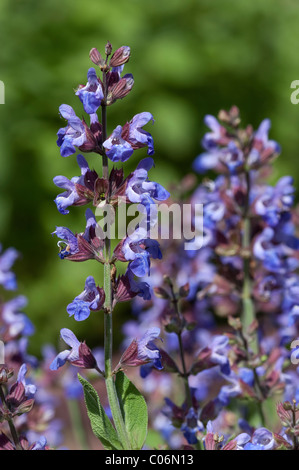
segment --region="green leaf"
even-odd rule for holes
[[[121,443],[119,442],[116,431],[101,405],[99,397],[96,391],[90,383],[78,374],[79,380],[83,387],[84,393],[85,402],[88,416],[90,420],[91,426],[94,434],[101,442],[106,450],[118,450],[122,449]]]
[[[136,450],[142,449],[147,436],[148,418],[147,406],[143,397],[136,387],[133,385],[123,372],[119,372],[116,376],[115,384],[123,417],[130,441],[133,449]]]

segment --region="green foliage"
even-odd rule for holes
[[[127,431],[133,450],[137,450],[142,449],[147,436],[148,418],[147,406],[143,397],[134,385],[126,376],[123,372],[119,372],[116,376],[116,380],[115,384],[123,417]]]
[[[116,431],[113,426],[106,414],[100,402],[100,400],[96,391],[91,384],[78,374],[79,380],[83,387],[84,393],[85,402],[92,429],[95,435],[101,442],[106,450],[118,450],[123,449],[118,439]]]

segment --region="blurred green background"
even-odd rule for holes
[[[0,79],[5,83],[6,103],[0,106],[0,239],[5,247],[14,246],[23,254],[16,266],[21,291],[29,298],[27,313],[38,329],[31,343],[31,351],[37,354],[43,342],[57,342],[59,328],[66,327],[73,329],[95,346],[101,336],[97,314],[92,315],[89,320],[80,324],[68,318],[65,307],[83,289],[85,277],[91,273],[100,281],[99,265],[93,262],[78,264],[61,261],[57,255],[56,240],[50,236],[56,225],[66,225],[74,231],[84,229],[83,210],[72,208],[69,216],[60,216],[53,201],[58,191],[52,182],[54,175],[62,174],[71,177],[77,174],[76,157],[62,158],[56,145],[56,131],[65,124],[59,119],[58,108],[61,103],[71,104],[80,116],[83,110],[73,91],[79,83],[86,83],[86,73],[91,64],[88,54],[92,46],[102,50],[108,39],[115,48],[128,44],[133,52],[125,71],[133,73],[136,82],[130,95],[109,109],[108,122],[110,130],[142,111],[151,111],[156,121],[152,131],[155,140],[156,166],[151,176],[167,186],[191,170],[192,161],[200,151],[200,141],[204,132],[203,118],[206,113],[217,114],[218,110],[236,104],[240,108],[244,123],[251,122],[255,128],[264,117],[272,119],[271,137],[282,144],[282,155],[275,165],[274,180],[286,173],[292,174],[299,185],[298,149],[299,107],[290,103],[290,83],[299,77],[298,33],[299,5],[295,0],[260,0],[256,1],[224,0],[62,0],[0,0]],[[139,150],[125,167],[130,171],[147,152]],[[99,169],[100,163],[96,156],[90,155],[89,164]],[[126,306],[118,315],[127,315],[130,307]]]

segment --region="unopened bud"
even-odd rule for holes
[[[23,414],[28,413],[32,410],[34,403],[34,399],[30,399],[25,401],[15,410],[14,415],[15,416],[19,416]]]
[[[121,99],[128,95],[128,94],[131,90],[134,84],[134,79],[132,75],[128,74],[122,78],[110,88],[109,86],[107,101],[107,105],[110,105],[114,103],[117,99]]]
[[[189,295],[190,287],[189,283],[184,284],[186,285],[180,287],[179,294],[180,297],[184,298],[188,296]]]
[[[79,349],[79,357],[80,358],[75,361],[71,361],[72,364],[77,367],[88,369],[93,369],[98,366],[97,365],[96,359],[94,357],[90,349],[86,344],[85,342],[84,342],[80,344]]]
[[[124,64],[129,61],[130,55],[130,47],[126,46],[122,46],[122,47],[116,50],[112,56],[109,65],[112,67],[117,67]]]
[[[110,56],[112,52],[112,46],[110,42],[108,41],[105,47],[105,52],[106,56]]]
[[[105,62],[100,53],[96,48],[92,48],[89,54],[89,56],[91,60],[95,65],[102,66]]]
[[[0,368],[0,384],[4,384],[8,382],[8,381],[14,374],[14,373],[13,369],[8,369],[6,365],[5,365],[1,367]]]
[[[154,292],[156,296],[156,297],[164,299],[169,299],[171,298],[167,291],[164,288],[160,287],[156,287],[154,288]]]
[[[163,369],[165,372],[176,373],[178,372],[178,368],[176,364],[173,359],[169,356],[167,352],[160,348],[161,360],[163,367]]]

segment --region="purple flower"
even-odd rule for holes
[[[114,130],[110,137],[102,144],[107,150],[107,155],[110,160],[114,162],[120,161],[124,162],[130,158],[134,151],[130,143],[122,138],[122,128],[119,124]]]
[[[71,347],[71,350],[65,350],[59,353],[55,358],[51,364],[50,367],[51,370],[57,370],[61,367],[67,362],[72,364],[77,367],[90,369],[96,367],[96,361],[90,350],[85,343],[80,342],[71,330],[65,328],[60,331],[61,337],[67,345]]]
[[[270,227],[266,227],[256,238],[254,243],[253,252],[257,259],[261,260],[264,266],[268,271],[280,274],[284,274],[290,271],[294,271],[298,267],[299,263],[298,260],[293,257],[293,249],[286,244],[280,242],[279,238],[281,234],[279,231],[275,231]]]
[[[57,208],[61,214],[68,214],[69,210],[66,208],[73,205],[79,205],[80,201],[80,197],[76,190],[76,184],[84,185],[84,181],[86,173],[90,170],[87,162],[82,155],[77,155],[77,161],[79,166],[81,170],[81,177],[73,177],[70,181],[67,177],[61,176],[56,176],[53,180],[54,184],[60,188],[63,188],[65,191],[56,197],[55,201]]]
[[[194,408],[190,408],[185,418],[185,420],[181,427],[181,431],[182,431],[188,443],[192,445],[197,443],[198,441],[197,437],[197,433],[200,432],[204,431],[204,426],[200,420],[199,419],[198,415],[198,411],[195,411]]]
[[[23,296],[19,296],[5,303],[2,308],[2,314],[1,312],[2,319],[7,328],[6,336],[8,334],[9,338],[12,339],[17,337],[21,335],[24,336],[31,336],[34,332],[34,327],[32,323],[26,315],[18,311],[27,305],[27,298]]]
[[[212,132],[206,133],[202,141],[202,144],[205,149],[210,149],[216,146],[219,142],[225,132],[225,130],[223,126],[221,126],[217,119],[214,116],[210,115],[206,115],[204,119],[204,122],[206,126],[210,128]]]
[[[47,443],[47,439],[43,436],[41,436],[38,441],[37,441],[31,446],[30,450],[40,451],[41,450],[46,450]]]
[[[276,142],[272,140],[269,140],[268,135],[271,127],[271,123],[270,119],[264,119],[255,133],[254,137],[256,141],[258,141],[262,142],[264,148],[269,148],[274,149],[275,153],[279,153],[281,150],[280,145]]]
[[[120,365],[127,367],[133,367],[142,365],[149,364],[159,370],[161,370],[163,367],[161,363],[161,354],[154,342],[160,335],[160,329],[155,327],[154,327],[147,330],[144,334],[141,339],[138,340],[134,339],[130,345],[124,353],[120,361]]]
[[[75,235],[70,229],[63,227],[56,227],[56,230],[51,234],[56,236],[62,240],[57,243],[60,249],[59,256],[62,259],[66,258],[73,261],[81,262],[90,259],[96,259],[102,263],[102,259],[103,239],[98,238],[97,235],[101,235],[100,227],[97,225],[95,217],[91,209],[87,209],[85,213],[86,221],[86,227],[84,233]]]
[[[68,121],[68,125],[64,128],[59,129],[58,134],[57,132],[58,137],[57,144],[60,148],[60,152],[63,157],[70,156],[76,152],[76,147],[79,148],[84,144],[87,138],[86,135],[86,130],[84,125],[82,121],[76,116],[75,112],[71,106],[64,104],[59,107],[60,113],[62,117]]]
[[[220,365],[221,372],[226,375],[230,375],[230,366],[229,361],[227,356],[229,349],[229,341],[228,337],[224,336],[215,336],[213,339],[210,347],[212,351],[210,358],[212,363]]]
[[[281,220],[281,214],[290,210],[294,200],[294,195],[293,178],[287,176],[280,178],[275,187],[269,186],[259,186],[260,194],[255,201],[254,206],[256,213],[262,216],[265,221],[272,227],[276,227]]]
[[[230,385],[226,385],[222,386],[218,396],[218,398],[220,402],[223,406],[227,406],[230,402],[230,398],[233,398],[239,396],[242,392],[240,384],[238,379],[236,375],[231,375],[230,377],[226,377],[226,378],[230,383]]]
[[[106,152],[109,159],[114,162],[121,161],[123,162],[129,159],[135,149],[146,147],[148,148],[147,155],[153,155],[154,151],[153,137],[147,132],[141,128],[150,121],[154,122],[153,116],[149,112],[144,112],[134,116],[132,120],[124,125],[123,127],[119,126],[114,130],[112,134],[102,145],[106,148]]]
[[[146,219],[147,230],[156,225],[158,218],[158,213],[155,201],[162,201],[167,200],[170,196],[169,192],[165,190],[165,188],[159,184],[151,181],[148,178],[148,171],[154,166],[154,162],[152,158],[149,157],[142,160],[138,165],[136,169],[129,178],[126,191],[126,194],[130,202],[134,203],[138,203],[141,205],[140,212],[144,212],[146,216],[145,221]]]
[[[150,300],[151,296],[150,288],[149,284],[143,281],[136,281],[134,278],[134,274],[128,268],[126,273],[118,278],[116,287],[116,291],[115,295],[114,302],[123,302],[131,300],[135,297],[138,296],[146,300]]]
[[[236,174],[242,170],[244,166],[245,161],[243,153],[232,140],[226,147],[219,149],[212,149],[207,153],[203,153],[198,156],[195,160],[193,164],[194,170],[201,174],[211,169],[215,169],[219,170],[223,168],[223,171],[227,170],[232,175]]]
[[[17,251],[13,248],[8,248],[0,257],[0,284],[7,290],[14,290],[17,288],[16,275],[10,271],[15,261],[19,255]],[[2,249],[2,247],[0,244],[0,253]]]
[[[84,109],[86,113],[91,114],[96,113],[99,107],[104,96],[102,87],[102,83],[100,81],[97,77],[96,72],[94,68],[90,68],[88,71],[87,76],[88,81],[86,85],[79,88],[76,94],[79,98],[83,104]]]
[[[24,387],[25,393],[25,395],[27,399],[31,399],[35,396],[37,389],[35,385],[33,384],[27,384],[26,381],[25,377],[27,373],[27,368],[26,364],[23,364],[20,368],[18,373],[17,382],[18,383],[22,383]]]
[[[74,301],[67,306],[67,311],[70,316],[74,316],[76,321],[83,321],[89,317],[91,311],[100,311],[104,304],[105,298],[105,294],[103,289],[96,286],[95,280],[92,276],[88,276],[85,283],[85,288],[83,292],[74,299]]]
[[[276,446],[274,438],[272,432],[271,432],[267,429],[262,427],[262,428],[257,429],[254,433],[252,437],[251,442],[249,442],[244,446],[244,450],[273,450]]]
[[[125,275],[119,277],[117,283],[117,287],[115,297],[115,302],[123,302],[128,301],[132,299],[137,296],[141,297],[144,300],[151,300],[151,294],[150,287],[148,283],[143,281],[135,281],[134,275],[130,269],[127,269]]]

